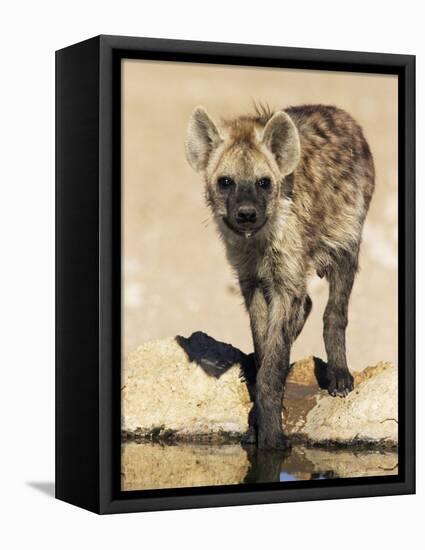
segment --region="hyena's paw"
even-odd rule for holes
[[[257,441],[257,434],[256,430],[254,426],[250,426],[247,431],[242,437],[240,442],[244,445],[248,444],[249,445],[255,445]]]
[[[353,390],[354,386],[353,381],[353,377],[350,373],[348,369],[333,369],[328,367],[327,377],[328,383],[328,391],[330,395],[334,396],[345,397]]]
[[[290,450],[292,445],[290,439],[281,432],[275,433],[264,433],[262,434],[260,429],[258,436],[258,448],[263,449],[271,449]]]

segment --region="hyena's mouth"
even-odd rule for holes
[[[248,238],[257,234],[266,224],[269,218],[265,218],[261,224],[257,226],[253,226],[249,227],[250,226],[243,227],[239,226],[235,227],[234,225],[230,223],[226,216],[223,216],[222,219],[226,227],[230,230],[235,234],[242,237]]]

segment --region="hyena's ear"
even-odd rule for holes
[[[300,159],[301,153],[300,141],[297,129],[290,117],[284,111],[279,111],[272,116],[265,126],[262,137],[263,144],[266,145],[273,154],[276,160],[282,175],[288,175],[294,171]]]
[[[202,107],[197,107],[193,112],[190,118],[187,130],[186,143],[186,152],[187,160],[194,170],[199,171],[205,170],[211,153],[222,141],[220,134],[216,126],[207,113]]]

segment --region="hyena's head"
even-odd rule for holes
[[[300,143],[297,129],[288,115],[281,111],[267,117],[241,117],[223,122],[218,127],[202,107],[197,107],[192,114],[188,126],[186,142],[186,155],[191,166],[197,171],[203,174],[206,186],[206,196],[220,229],[225,236],[229,234],[245,237],[257,234],[273,219],[281,197],[281,187],[285,177],[294,171],[300,159]]]

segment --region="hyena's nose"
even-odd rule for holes
[[[253,223],[255,222],[257,217],[257,213],[255,207],[247,205],[242,205],[244,206],[240,206],[237,212],[237,222],[242,224],[249,223]]]

